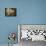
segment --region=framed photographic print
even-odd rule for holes
[[[46,41],[46,25],[42,24],[44,25],[40,25],[36,24],[38,25],[34,24],[36,25],[31,24],[33,25],[29,24],[20,24],[19,26],[18,24],[18,29],[20,33],[20,40],[25,40],[38,41]],[[20,28],[20,29],[19,30],[19,28]]]
[[[16,16],[16,8],[5,8],[5,16]]]

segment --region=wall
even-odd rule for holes
[[[7,44],[8,42],[7,35],[8,37],[9,32],[18,32],[17,28],[17,24],[46,24],[46,0],[1,0],[0,3],[0,44]],[[17,9],[17,16],[15,17],[5,17],[4,10],[4,8],[9,8],[10,7],[16,7]],[[17,40],[16,39],[16,41],[17,41]]]

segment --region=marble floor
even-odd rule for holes
[[[46,46],[46,41],[34,41],[32,42],[31,40],[25,41],[26,40],[21,40],[19,44],[15,44],[12,46]],[[0,44],[0,46],[8,46],[8,44]],[[10,46],[11,46],[11,45],[10,44]]]
[[[35,41],[27,40],[29,41],[21,40],[20,42],[20,46],[46,46],[46,41]]]

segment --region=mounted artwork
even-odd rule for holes
[[[20,40],[26,40],[39,41],[46,41],[46,25],[28,25],[24,24],[26,25],[20,25],[19,24],[18,29],[20,32]],[[18,31],[18,33],[19,33],[19,32]]]
[[[5,8],[5,16],[16,16],[16,8]]]

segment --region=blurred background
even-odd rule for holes
[[[8,39],[7,38],[9,33],[12,32],[16,32],[16,33],[18,36],[18,30],[17,25],[20,24],[46,24],[46,0],[0,0],[0,44],[7,44],[8,43]],[[17,8],[17,10],[16,13],[17,11],[17,16],[15,17],[6,17],[5,14],[5,8]],[[16,42],[17,43],[18,43],[18,39],[17,41],[18,37],[17,37]]]

